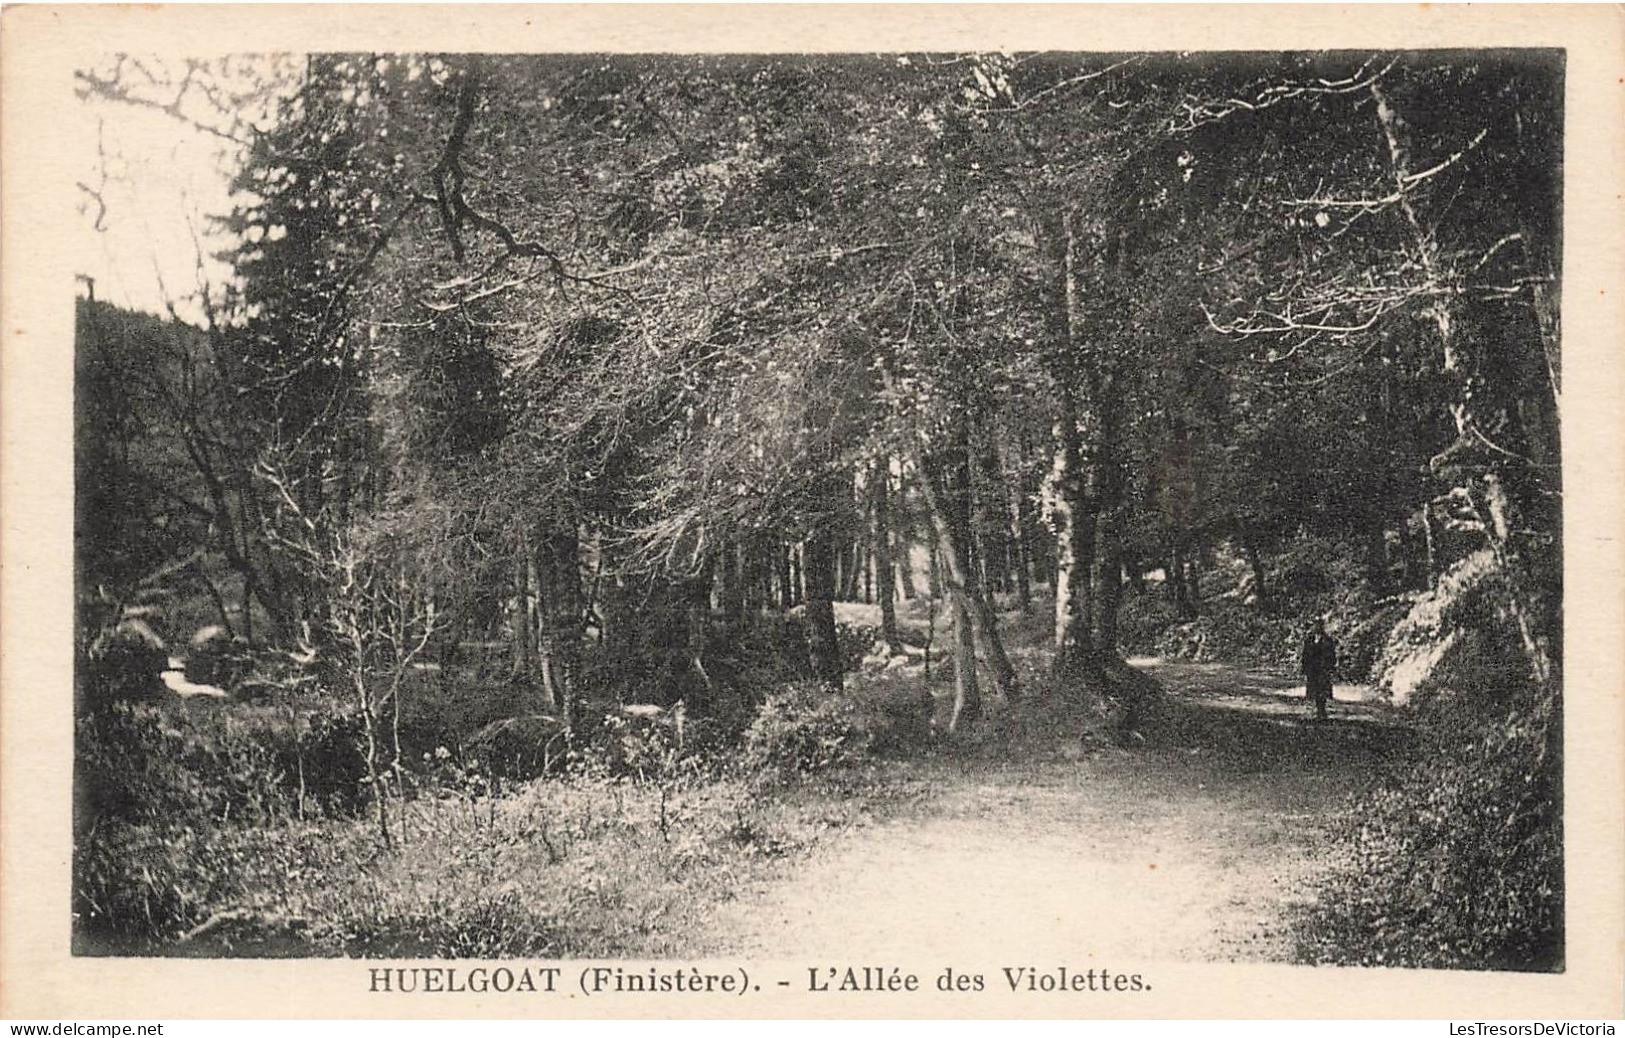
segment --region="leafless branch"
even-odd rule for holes
[[[1114,71],[1134,65],[1143,63],[1146,58],[1142,55],[1136,55],[1113,63],[1107,66],[1074,76],[1056,83],[1006,107],[989,109],[993,113],[1006,113],[1022,111],[1037,104],[1058,93],[1103,77]]]
[[[186,94],[193,87],[197,69],[195,65],[190,64],[172,99],[163,101],[143,96],[131,90],[117,77],[104,78],[86,70],[75,70],[74,77],[78,84],[77,90],[81,98],[95,96],[108,100],[162,113],[198,131],[238,145],[252,144],[252,133],[242,134],[245,128],[251,131],[252,127],[234,120],[230,130],[198,120],[182,110]],[[157,81],[150,71],[137,63],[135,67],[139,68],[155,86]]]
[[[1487,135],[1487,129],[1481,129],[1468,144],[1445,159],[1426,170],[1415,173],[1404,173],[1397,176],[1398,185],[1395,190],[1385,195],[1373,198],[1341,199],[1316,195],[1305,198],[1290,198],[1282,200],[1281,205],[1290,208],[1305,208],[1326,209],[1353,208],[1363,210],[1374,210],[1403,201],[1409,190],[1453,165],[1478,147]]]
[[[1365,90],[1385,76],[1398,63],[1396,57],[1379,69],[1371,72],[1378,56],[1369,57],[1352,75],[1339,80],[1320,78],[1305,81],[1281,83],[1265,86],[1249,97],[1233,97],[1218,99],[1204,99],[1188,96],[1180,101],[1181,113],[1168,123],[1172,133],[1187,133],[1242,112],[1258,112],[1299,97],[1346,95]]]
[[[1199,305],[1210,328],[1222,335],[1244,337],[1262,335],[1278,335],[1300,332],[1351,334],[1369,330],[1388,314],[1399,308],[1410,296],[1402,294],[1378,299],[1369,305],[1369,312],[1338,322],[1331,317],[1332,308],[1328,307],[1317,316],[1305,316],[1294,314],[1290,305],[1278,312],[1254,310],[1244,316],[1228,321],[1220,321],[1204,302]]]
[[[99,232],[106,231],[105,221],[108,211],[107,205],[101,190],[97,188],[93,188],[81,181],[76,181],[76,186],[96,208],[96,213],[93,223],[93,229]]]

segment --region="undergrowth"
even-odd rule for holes
[[[366,802],[358,728],[342,713],[310,717],[257,705],[225,703],[194,711],[181,704],[120,704],[79,719],[73,943],[77,954],[414,956],[457,957],[668,955],[714,903],[730,898],[755,868],[806,848],[829,830],[850,824],[868,809],[861,781],[829,796],[818,792],[862,773],[869,755],[930,736],[929,695],[921,718],[918,690],[859,685],[839,695],[802,682],[766,694],[743,731],[726,732],[699,720],[680,728],[667,717],[602,716],[560,736],[556,726],[514,726],[506,743],[470,740],[467,746],[440,746],[412,757],[388,806],[392,841],[384,843]],[[513,755],[511,743],[530,734],[546,741],[546,754]]]
[[[1551,971],[1563,969],[1563,904],[1561,716],[1556,694],[1526,691],[1509,712],[1454,696],[1430,705],[1426,738],[1411,759],[1346,809],[1332,838],[1337,861],[1314,903],[1297,921],[1299,955],[1307,962],[1433,968]]]

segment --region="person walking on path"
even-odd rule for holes
[[[1317,617],[1312,622],[1304,640],[1302,652],[1302,670],[1305,678],[1307,698],[1313,705],[1317,719],[1323,721],[1327,719],[1328,704],[1332,697],[1332,684],[1336,663],[1336,644],[1326,631],[1323,619]]]

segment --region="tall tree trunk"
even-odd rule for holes
[[[729,621],[737,621],[743,613],[743,591],[741,578],[740,549],[737,542],[730,541],[722,548],[719,596],[719,608],[724,618]]]
[[[860,575],[863,568],[862,547],[855,539],[849,539],[841,552],[842,567],[841,592],[839,597],[843,601],[855,602],[859,600]]]
[[[243,583],[242,608],[244,635],[247,646],[251,651],[257,648],[256,633],[253,621],[253,580],[251,575],[245,574],[242,578]]]
[[[913,573],[912,558],[913,540],[910,534],[911,522],[905,513],[903,521],[896,524],[896,539],[894,557],[898,579],[905,600],[913,600],[918,596]]]
[[[1269,593],[1257,537],[1249,533],[1243,533],[1243,546],[1252,573],[1256,607],[1261,612],[1268,612],[1270,607]]]
[[[1536,590],[1513,541],[1512,530],[1514,507],[1501,480],[1492,474],[1485,479],[1481,506],[1475,504],[1485,527],[1485,535],[1508,587],[1509,610],[1535,684],[1542,689],[1552,688],[1556,682],[1557,665],[1548,631],[1551,625],[1550,617],[1543,615],[1545,604]]]
[[[1439,575],[1437,542],[1431,502],[1424,502],[1420,511],[1420,517],[1424,538],[1424,570],[1427,580],[1430,585]]]
[[[840,600],[845,600],[847,596],[845,592],[850,566],[850,545],[844,542],[843,538],[834,538],[835,576],[835,599]]]
[[[1096,584],[1096,628],[1094,646],[1096,653],[1108,658],[1117,653],[1119,612],[1122,599],[1122,560],[1119,537],[1114,523],[1103,524],[1098,557]]]
[[[1045,492],[1047,518],[1055,535],[1055,671],[1062,682],[1095,677],[1097,660],[1093,637],[1093,607],[1090,576],[1095,550],[1095,520],[1092,504],[1088,501],[1074,403],[1070,393],[1064,391],[1055,424],[1053,466]]]
[[[708,559],[698,576],[686,582],[686,648],[694,695],[685,704],[690,711],[702,716],[716,711],[716,687],[705,664],[709,636],[710,614],[710,590],[712,582],[712,563]]]
[[[1052,466],[1045,489],[1046,516],[1055,535],[1055,672],[1063,687],[1082,681],[1092,684],[1102,677],[1094,639],[1092,583],[1096,546],[1096,507],[1085,468],[1080,423],[1082,408],[1076,395],[1088,370],[1089,353],[1081,324],[1078,242],[1074,214],[1067,210],[1046,219],[1045,236],[1054,279],[1048,318],[1055,345],[1049,356],[1050,373],[1057,390],[1057,408],[1053,427]]]
[[[1509,593],[1509,606],[1534,682],[1544,690],[1557,684],[1552,644],[1559,631],[1558,610],[1548,608],[1515,543],[1516,531],[1523,525],[1519,505],[1500,474],[1480,464],[1470,473],[1467,493],[1480,517],[1483,535],[1500,568]],[[1470,457],[1494,441],[1485,431],[1494,428],[1494,415],[1486,416],[1479,411],[1487,394],[1473,392],[1474,377],[1507,377],[1469,354],[1471,339],[1457,336],[1451,295],[1441,294],[1424,314],[1435,322],[1441,353],[1441,372],[1457,391],[1450,410],[1458,435],[1454,444],[1432,460],[1435,471],[1448,467],[1458,453]],[[1534,411],[1537,416],[1525,429],[1525,449],[1535,456],[1536,465],[1507,467],[1521,482],[1534,486],[1537,498],[1559,478],[1555,463],[1557,452],[1556,403],[1560,389],[1557,349],[1556,299],[1536,285],[1533,303],[1544,356],[1549,402]],[[1375,102],[1374,111],[1388,145],[1398,207],[1411,231],[1410,253],[1433,287],[1448,284],[1448,272],[1438,269],[1438,241],[1414,209],[1406,186],[1415,179],[1410,162],[1413,152],[1408,127],[1379,83],[1373,81],[1368,90]],[[1545,266],[1555,274],[1555,262]],[[1527,378],[1519,388],[1528,391]],[[1526,248],[1540,244],[1524,242]]]
[[[1388,592],[1388,561],[1385,525],[1379,519],[1367,524],[1362,532],[1365,545],[1365,566],[1368,585],[1373,593],[1380,597]]]
[[[750,558],[751,568],[752,608],[759,612],[770,612],[774,610],[773,581],[774,564],[769,544],[759,540],[752,545]]]
[[[897,624],[892,560],[890,547],[889,460],[883,456],[876,461],[872,473],[872,508],[873,516],[872,539],[883,638],[891,655],[899,655],[902,650]]]
[[[1031,570],[1032,553],[1025,494],[1019,491],[1011,496],[1011,514],[1013,555],[1012,564],[1016,582],[1016,589],[1020,611],[1024,615],[1030,614],[1032,606]]]
[[[1126,505],[1126,475],[1123,462],[1121,390],[1114,369],[1097,369],[1092,388],[1099,414],[1100,440],[1094,453],[1095,461],[1092,481],[1097,491],[1092,497],[1097,517],[1097,546],[1094,567],[1095,603],[1095,635],[1093,648],[1103,659],[1116,656],[1118,639],[1118,614],[1122,596],[1122,527]]]
[[[951,606],[953,622],[955,673],[954,697],[948,728],[950,734],[955,734],[975,724],[982,714],[982,705],[975,665],[975,653],[970,612],[967,606],[967,596],[957,588],[951,593]]]
[[[962,436],[944,459],[923,453],[921,459],[922,481],[941,549],[943,577],[951,598],[970,615],[972,635],[987,661],[996,687],[1001,693],[1013,698],[1019,693],[1018,681],[998,634],[995,615],[976,579],[968,552],[971,530],[968,478],[969,458]]]
[[[1035,446],[1028,431],[1023,429],[1020,436],[1021,476],[1015,500],[1019,518],[1020,538],[1029,568],[1030,581],[1050,585],[1054,576],[1050,556],[1051,545],[1044,535],[1042,509],[1034,509],[1033,502],[1042,500],[1044,478],[1042,472],[1040,452]]]
[[[806,601],[804,569],[805,565],[803,545],[797,544],[787,547],[789,586],[789,607],[793,608],[802,604]]]
[[[581,578],[580,537],[575,527],[567,527],[554,534],[550,544],[548,576],[544,600],[547,604],[545,642],[555,700],[562,717],[572,722],[576,714],[576,695],[580,664],[584,606]]]
[[[1008,592],[1012,583],[1010,570],[1009,495],[994,435],[989,423],[985,419],[977,422],[973,428],[975,453],[974,514],[978,540],[982,547],[980,555],[983,585],[988,591]]]
[[[231,613],[222,590],[209,574],[203,559],[197,558],[194,564],[196,573],[200,582],[204,587],[214,607],[221,626],[232,640],[242,636],[247,641],[246,631],[239,631],[231,618]],[[250,610],[244,609],[244,622]]]
[[[1170,552],[1164,566],[1164,585],[1169,603],[1173,606],[1178,616],[1182,619],[1188,620],[1194,618],[1184,584],[1184,561],[1177,544]]]
[[[818,523],[805,540],[802,559],[806,586],[806,612],[808,627],[811,666],[816,678],[827,688],[838,691],[843,685],[844,662],[841,657],[833,608],[835,589],[835,548],[833,535],[825,523]]]
[[[514,671],[519,674],[533,677],[536,655],[536,632],[538,628],[537,610],[534,590],[538,577],[530,542],[530,535],[526,532],[521,534],[520,555],[516,569],[517,607],[513,625],[514,651]]]
[[[526,584],[529,588],[526,626],[534,645],[535,672],[540,678],[545,701],[550,710],[561,716],[567,714],[566,680],[556,652],[555,615],[560,612],[553,573],[557,565],[554,556],[555,545],[547,534],[541,532],[532,543],[527,558]]]
[[[792,579],[791,564],[791,546],[781,543],[775,546],[776,573],[778,580],[778,607],[781,612],[787,611],[795,605],[794,583]]]

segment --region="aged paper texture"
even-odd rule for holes
[[[3,322],[0,326],[0,636],[0,1016],[15,1019],[615,1017],[1428,1018],[1619,1018],[1625,947],[1625,545],[1622,529],[1625,289],[1625,16],[1617,5],[1206,6],[962,5],[159,6],[9,7],[0,26],[3,168]],[[84,219],[77,152],[61,142],[79,131],[74,72],[110,53],[209,57],[241,53],[872,53],[1421,50],[1542,47],[1564,52],[1562,464],[1564,494],[1566,955],[1561,973],[1510,973],[1155,961],[1062,960],[1045,918],[1005,916],[1002,932],[952,932],[900,911],[891,925],[906,952],[875,962],[864,947],[798,959],[603,964],[633,973],[676,969],[745,978],[749,991],[589,996],[580,985],[586,963],[80,956],[71,954],[74,600],[73,405],[76,269],[65,229]],[[457,993],[381,992],[375,970],[449,966],[524,969],[556,991],[466,990]],[[1150,989],[1127,995],[1013,990],[999,976],[1005,967],[1062,968],[1139,974]],[[816,991],[818,971],[832,967],[918,975],[919,992]],[[1059,907],[1096,896],[1063,872],[1030,876]],[[988,976],[981,993],[939,993],[933,982],[948,968]],[[979,899],[986,891],[947,891],[935,907],[951,917],[954,898]]]

